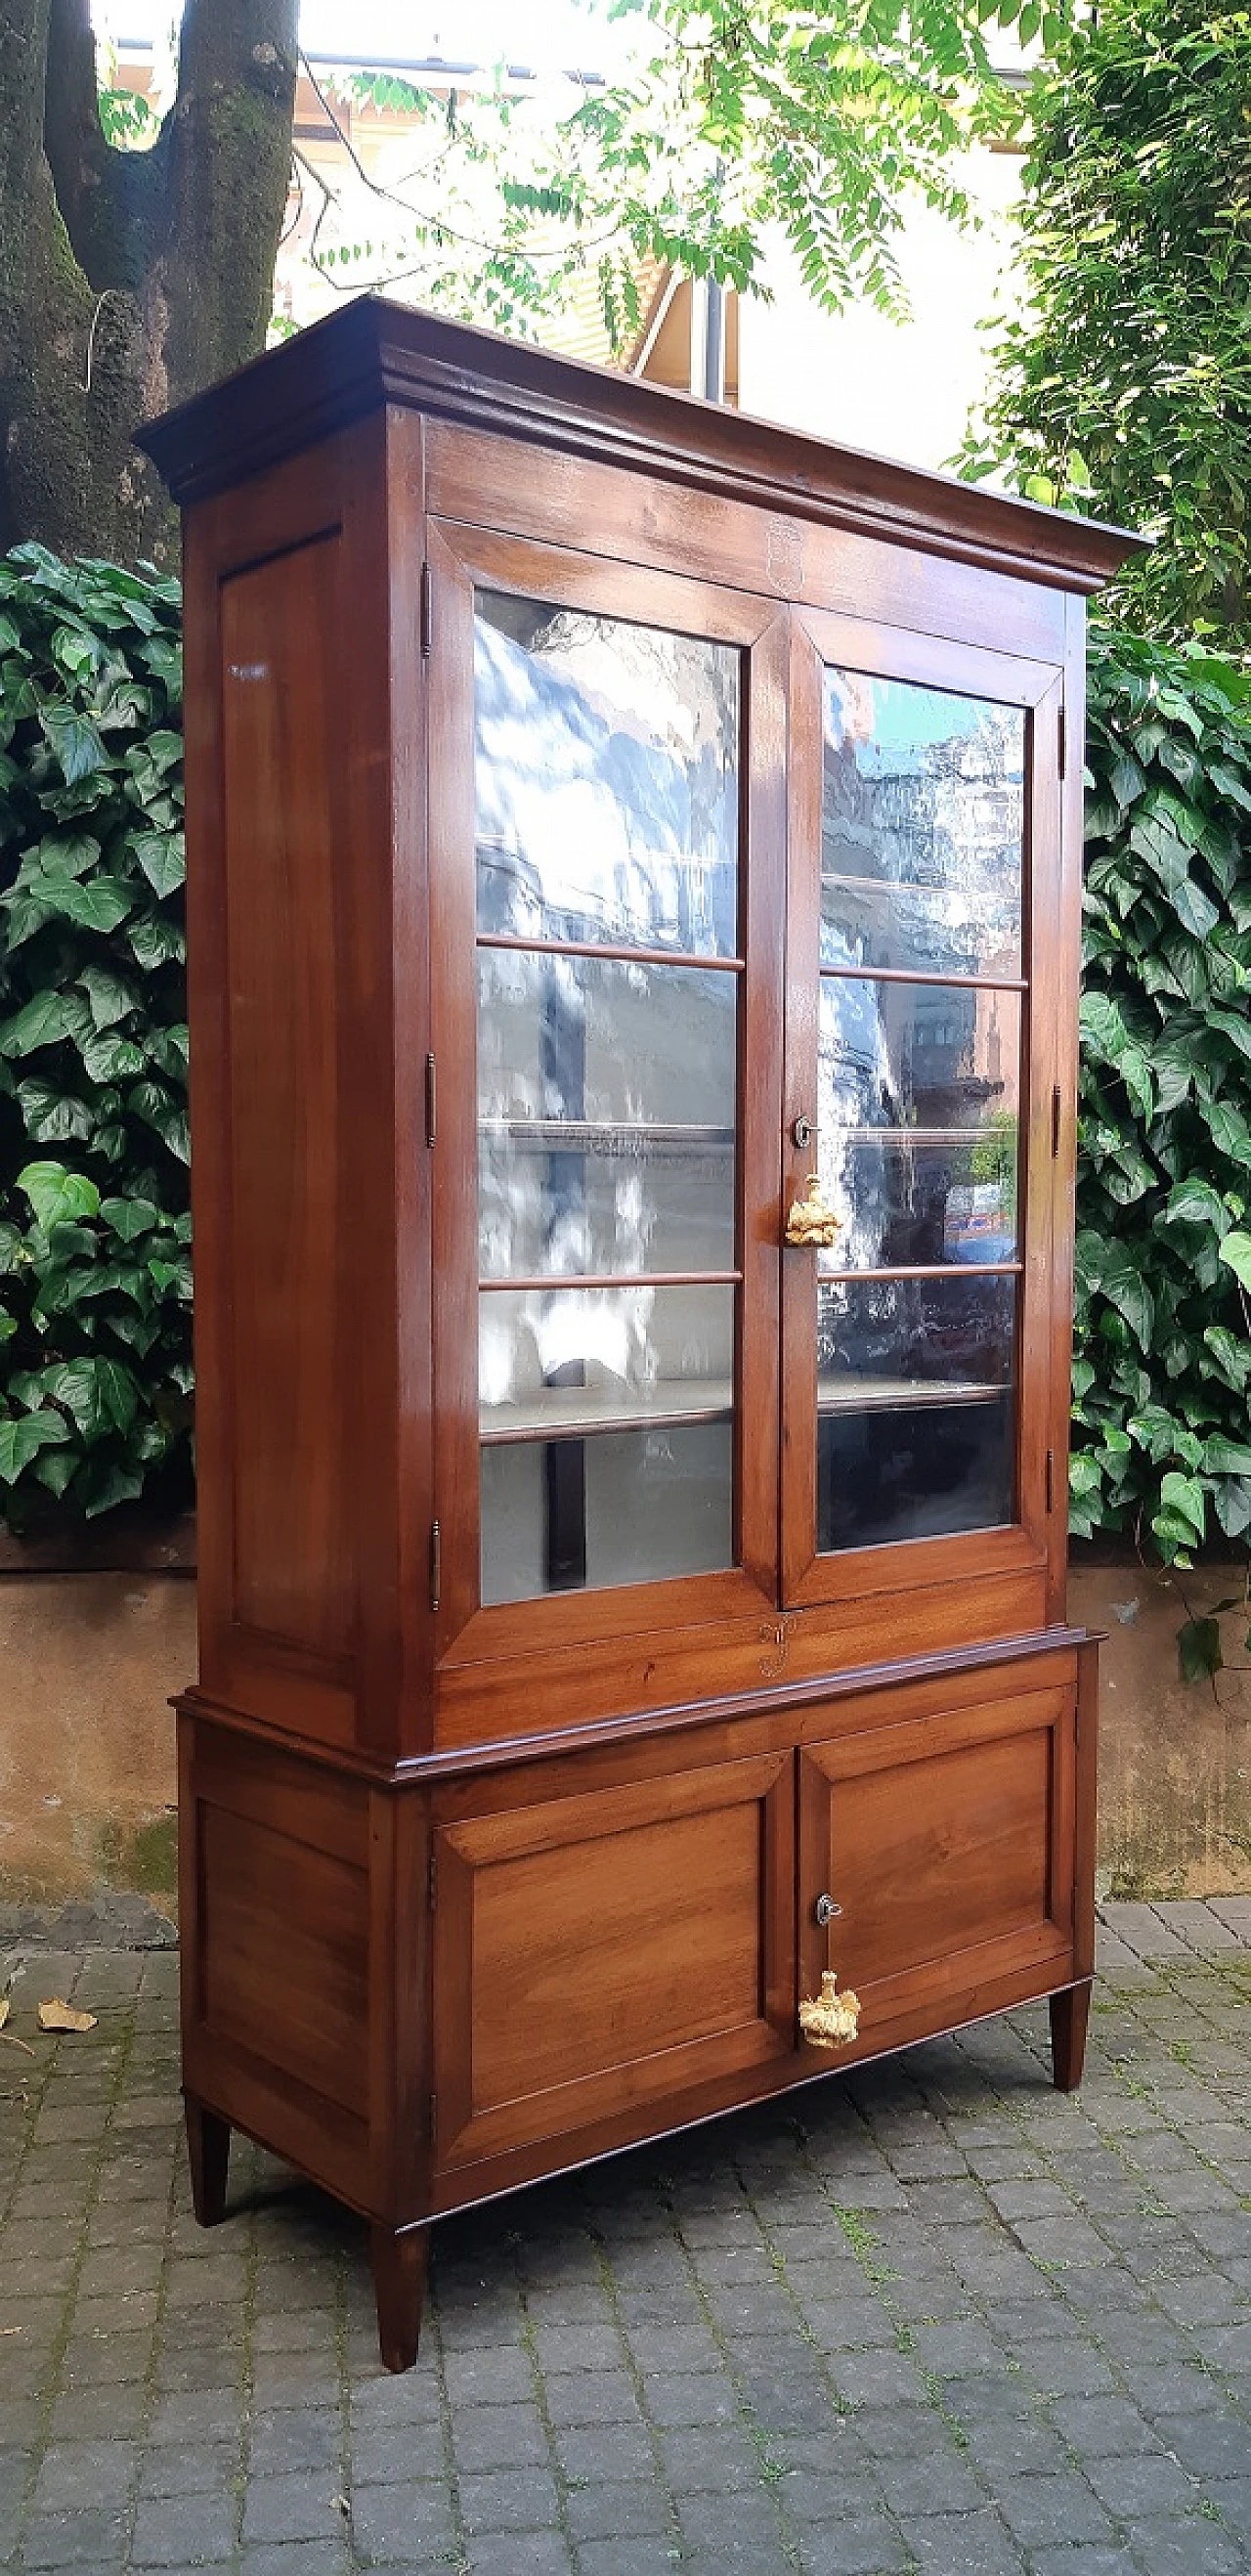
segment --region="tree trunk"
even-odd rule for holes
[[[177,99],[150,153],[110,149],[99,124],[89,0],[0,0],[0,548],[33,537],[59,552],[170,562],[176,558],[176,527],[158,476],[131,444],[135,427],[243,363],[263,347],[288,186],[295,90],[297,0],[186,0]]]

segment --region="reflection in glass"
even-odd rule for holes
[[[483,1277],[672,1269],[724,1269],[734,1267],[734,1143],[737,977],[728,973],[484,947],[478,951],[479,1229]]]
[[[839,1270],[1013,1260],[1018,1244],[1017,1187],[1021,1036],[1021,998],[1012,992],[822,976],[820,987],[818,1054],[818,1138],[821,1191],[843,1221],[843,1232],[822,1266]]]
[[[938,1280],[820,1282],[817,1289],[818,1415],[817,1442],[817,1546],[823,1552],[1001,1525],[1014,1518],[1016,1281],[1012,1277],[970,1278],[957,1274]]]
[[[921,686],[827,668],[824,676],[821,963],[925,970],[943,974],[1020,976],[1021,952],[1025,718],[1022,710]]]
[[[730,1285],[493,1291],[480,1297],[479,1387],[482,1436],[487,1442],[523,1438],[579,1438],[638,1422],[659,1424],[729,1415],[732,1403],[735,1289]]]
[[[479,931],[533,939],[582,941],[728,955],[736,954],[740,657],[738,648],[488,591],[477,592],[475,623],[477,916]]]
[[[733,1562],[732,1508],[733,1430],[728,1418],[695,1424],[665,1424],[549,1443],[530,1441],[483,1447],[481,1482],[481,1596],[484,1604],[535,1598],[550,1592],[664,1580],[728,1568]]]

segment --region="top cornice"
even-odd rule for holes
[[[745,503],[926,550],[1070,591],[1090,593],[1147,543],[1130,532],[846,447],[378,297],[364,296],[269,352],[211,390],[142,429],[137,438],[184,507],[229,487],[388,404]]]

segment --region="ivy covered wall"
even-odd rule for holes
[[[93,1517],[143,1496],[162,1508],[183,1506],[191,1496],[190,1278],[184,969],[180,603],[178,585],[89,561],[69,566],[28,545],[0,560],[0,1519],[17,1532],[37,1531],[56,1519]]]
[[[1204,1541],[1243,1541],[1251,1531],[1251,822],[1251,680],[1232,665],[1120,637],[1096,638],[1090,674],[1076,1282],[1076,1340],[1072,1528],[1083,1537],[1116,1531],[1183,1567]]]

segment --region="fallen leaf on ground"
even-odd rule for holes
[[[85,2032],[95,2027],[97,2019],[95,2015],[78,2010],[59,1998],[53,1998],[38,2004],[38,2020],[41,2030],[57,2032]]]
[[[6,1995],[0,1998],[0,2029],[3,2028],[8,2019],[10,2011],[10,1998]]]

